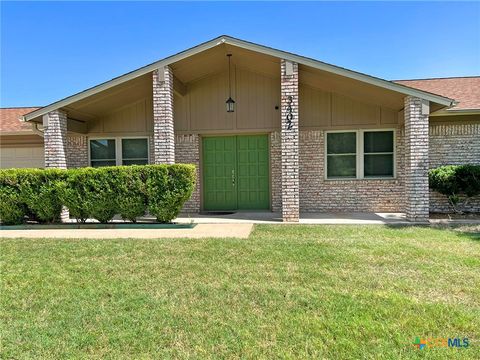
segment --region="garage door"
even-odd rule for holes
[[[43,147],[38,146],[34,147],[16,147],[0,148],[0,168],[33,168],[44,167],[44,152]]]

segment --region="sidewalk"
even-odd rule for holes
[[[127,238],[147,239],[166,238],[240,238],[247,239],[253,229],[253,223],[247,224],[199,224],[193,228],[189,229],[53,229],[31,230],[0,230],[0,238],[70,238],[104,239]]]

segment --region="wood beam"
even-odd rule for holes
[[[67,120],[67,131],[76,133],[85,134],[87,133],[87,123],[85,122],[69,118]]]
[[[173,88],[174,92],[183,97],[184,96],[187,94],[187,89],[186,85],[182,82],[176,77],[174,75],[173,80]]]

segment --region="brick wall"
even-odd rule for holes
[[[350,180],[325,180],[325,131],[300,131],[300,205],[301,211],[308,212],[403,212],[405,207],[404,200],[404,138],[402,130],[396,129],[396,169],[397,175],[396,179],[370,180],[366,179]]]
[[[199,136],[195,133],[190,135],[175,135],[175,155],[176,163],[187,163],[196,165],[197,175],[197,180],[196,187],[190,199],[185,204],[182,210],[182,213],[198,213],[200,209],[200,151]]]
[[[480,124],[433,124],[430,125],[429,144],[430,168],[438,167],[443,165],[480,164]],[[430,191],[430,211],[447,213],[452,211],[447,199],[445,195]],[[480,196],[470,199],[467,205],[460,208],[464,211],[475,212],[480,212]]]
[[[282,184],[281,173],[282,169],[281,158],[281,137],[279,132],[274,132],[270,134],[270,156],[271,178],[271,197],[272,211],[277,212],[281,212],[282,206]]]
[[[66,141],[66,151],[67,155],[66,158],[67,168],[76,168],[89,166],[88,159],[88,141],[86,136],[67,136]]]

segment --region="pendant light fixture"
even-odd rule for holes
[[[234,108],[235,102],[232,98],[231,95],[231,68],[230,70],[231,64],[231,58],[232,54],[227,54],[228,60],[228,66],[229,86],[229,97],[226,102],[226,104],[227,112],[232,113],[230,112],[234,112]]]

